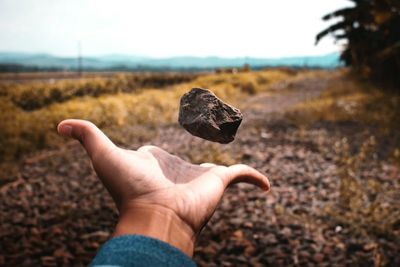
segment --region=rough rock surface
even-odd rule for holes
[[[229,143],[233,141],[238,128],[242,120],[243,116],[239,109],[233,107],[225,103],[218,98],[209,90],[200,88],[193,88],[192,90],[182,96],[180,103],[179,120],[180,125],[193,135],[210,141],[222,143]]]

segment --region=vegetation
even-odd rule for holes
[[[395,140],[399,138],[400,122],[400,95],[390,92],[384,92],[381,88],[362,81],[354,79],[348,71],[344,70],[341,77],[330,82],[325,90],[319,98],[310,100],[299,104],[288,116],[297,126],[306,127],[311,126],[321,121],[328,122],[352,122],[371,126],[377,129],[379,133],[384,135],[393,134],[396,136]]]
[[[390,164],[400,166],[400,96],[392,92],[388,92],[370,84],[354,79],[347,71],[343,71],[338,79],[331,80],[327,89],[317,98],[301,103],[287,114],[290,121],[301,129],[310,129],[318,127],[330,127],[335,131],[341,132],[342,139],[334,144],[334,159],[337,169],[337,175],[340,183],[337,200],[326,205],[323,212],[329,219],[334,226],[345,226],[356,236],[370,240],[369,244],[364,248],[374,250],[373,258],[375,266],[385,266],[391,259],[383,259],[384,249],[380,238],[393,239],[399,238],[392,234],[397,231],[400,218],[397,201],[400,183],[394,170],[390,177],[386,176],[382,178],[376,170],[381,170]],[[320,148],[326,151],[327,155],[332,153],[331,148]],[[347,130],[348,134],[344,134]]]
[[[338,207],[327,208],[328,213],[340,224],[349,226],[360,235],[377,237],[382,236],[389,237],[395,230],[400,216],[400,212],[395,205],[387,205],[394,199],[400,187],[400,183],[396,180],[394,183],[381,182],[375,177],[365,177],[362,173],[367,172],[375,160],[376,156],[376,142],[375,137],[371,136],[363,142],[358,152],[353,155],[350,150],[350,146],[346,138],[335,144],[336,154],[337,152],[336,163],[339,168],[338,173],[340,180],[339,198]]]
[[[329,124],[339,128],[341,124],[351,127],[351,134],[356,135],[357,129],[363,129],[368,137],[363,141],[353,140],[348,135],[335,145],[337,172],[340,182],[338,201],[325,207],[326,212],[334,224],[348,226],[356,235],[365,237],[371,240],[370,248],[374,250],[374,266],[384,265],[381,258],[383,248],[379,244],[379,238],[392,238],[398,226],[400,214],[395,203],[400,187],[398,180],[387,178],[383,180],[369,172],[373,169],[382,169],[381,160],[387,161],[388,157],[394,163],[399,163],[400,147],[400,98],[399,94],[400,82],[400,2],[396,0],[351,0],[355,6],[338,10],[323,17],[324,20],[341,19],[315,36],[317,43],[330,33],[338,41],[345,39],[346,43],[340,58],[360,76],[380,82],[381,86],[374,86],[369,83],[355,80],[347,73],[340,79],[330,83],[329,88],[318,98],[298,105],[288,116],[291,121],[303,129],[320,125]],[[396,93],[380,90],[384,88],[391,88]]]
[[[218,95],[229,102],[239,101],[246,95],[267,89],[269,85],[295,75],[295,72],[291,73],[277,70],[269,70],[267,71],[239,73],[235,74],[230,73],[202,75],[193,80],[193,76],[181,75],[122,75],[112,78],[101,78],[59,81],[52,83],[39,82],[18,84],[9,84],[2,87],[0,93],[0,106],[3,111],[0,115],[0,120],[2,124],[0,128],[0,162],[19,158],[27,153],[48,147],[57,146],[61,140],[56,134],[55,127],[64,118],[78,118],[90,120],[104,129],[118,126],[143,124],[149,126],[161,123],[171,123],[175,121],[181,95],[193,87],[199,87],[210,88]],[[167,85],[172,85],[166,89],[159,90]],[[124,138],[114,135],[114,139]]]
[[[180,74],[176,73],[164,74],[156,74],[144,73],[135,75],[121,74],[111,78],[98,77],[73,80],[67,80],[54,82],[53,80],[46,82],[25,83],[17,85],[13,84],[3,85],[0,89],[1,94],[9,97],[15,105],[25,110],[34,110],[55,103],[63,102],[76,97],[89,96],[97,97],[101,95],[120,93],[128,93],[143,88],[148,88],[155,87],[159,88],[175,84],[189,81],[197,77],[192,74]]]
[[[5,236],[5,263],[19,262],[21,253],[28,255],[23,259],[37,264],[51,260],[58,263],[88,263],[99,246],[108,237],[113,225],[113,207],[89,166],[86,155],[76,142],[66,143],[56,133],[56,124],[64,118],[80,118],[94,121],[117,144],[131,148],[151,142],[193,163],[211,162],[228,165],[242,162],[253,166],[269,175],[273,186],[269,195],[247,186],[233,186],[227,192],[211,223],[206,228],[196,250],[197,259],[207,260],[198,265],[208,267],[208,263],[223,264],[229,256],[235,265],[260,262],[265,265],[305,266],[311,262],[336,266],[348,264],[356,266],[397,266],[400,214],[398,210],[400,186],[399,174],[400,158],[400,96],[354,78],[348,70],[322,71],[298,71],[291,69],[271,69],[262,71],[233,73],[228,71],[191,77],[181,83],[167,80],[164,84],[152,81],[153,74],[148,74],[150,85],[137,86],[130,74],[96,78],[70,79],[48,83],[42,82],[3,83],[0,95],[0,124],[0,184],[3,196],[0,210],[5,220],[5,231],[14,234]],[[209,88],[226,101],[245,110],[246,118],[236,140],[228,146],[212,143],[189,137],[176,126],[179,97],[193,87]],[[23,90],[28,95],[34,95],[42,105],[28,109],[21,104],[24,98],[19,96]],[[62,249],[52,242],[54,233],[66,240]],[[116,90],[102,83],[126,86],[124,90]],[[29,221],[24,225],[20,223],[25,213]],[[58,98],[52,98],[51,90],[58,91]],[[31,108],[36,103],[34,97],[30,103]]]
[[[357,73],[369,78],[371,77],[376,80],[398,90],[400,85],[400,1],[396,0],[350,0],[354,3],[354,7],[350,7],[338,10],[323,17],[324,20],[340,18],[338,22],[332,25],[318,34],[315,39],[317,43],[324,37],[331,33],[337,40],[347,40],[345,48],[342,53],[341,58],[347,66],[352,66]]]

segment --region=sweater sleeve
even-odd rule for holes
[[[89,266],[94,267],[114,267],[118,266],[135,267],[147,267],[170,266],[195,267],[196,265],[192,259],[176,248],[166,243],[159,240],[139,235],[125,235],[113,238],[106,242],[99,251]]]

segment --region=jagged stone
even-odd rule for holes
[[[210,141],[222,143],[228,143],[234,140],[235,135],[243,117],[239,109],[233,107],[225,103],[214,95],[212,92],[206,89],[198,88],[193,88],[192,90],[182,96],[180,103],[179,120],[180,125],[193,135]]]

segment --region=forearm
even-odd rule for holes
[[[176,215],[176,213],[170,209],[157,205],[139,204],[135,204],[124,208],[121,212],[120,217],[113,236],[115,237],[123,235],[130,235],[134,234],[146,236],[160,240],[169,244],[177,248],[190,257],[192,257],[194,248],[195,239],[195,235],[192,229]]]

